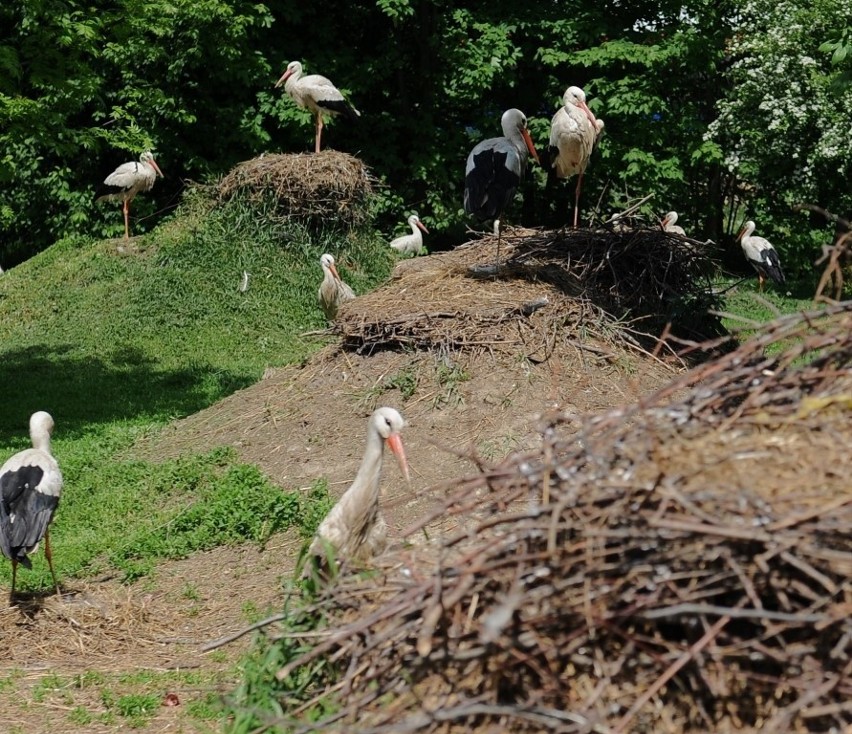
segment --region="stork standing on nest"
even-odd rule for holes
[[[552,117],[549,145],[551,165],[559,179],[568,179],[577,174],[578,178],[575,193],[575,200],[573,224],[574,228],[578,227],[579,211],[579,200],[583,176],[594,148],[603,133],[604,123],[595,117],[587,105],[584,90],[575,86],[569,86],[563,96],[563,105]]]
[[[678,220],[678,214],[674,211],[669,211],[661,221],[661,224],[664,231],[675,234],[686,236],[684,229],[676,224]]]
[[[52,563],[52,556],[49,539],[49,527],[58,504],[63,484],[63,479],[57,462],[51,453],[50,441],[55,422],[48,412],[40,411],[33,414],[30,419],[30,435],[33,447],[17,453],[7,460],[0,469],[0,550],[12,562],[12,580],[10,599],[14,596],[18,563],[29,569],[33,567],[27,555],[36,551],[43,537],[45,543],[45,554],[58,596],[60,591]]]
[[[423,238],[421,232],[430,233],[418,216],[415,214],[408,217],[407,223],[411,228],[411,234],[396,238],[390,242],[390,247],[405,255],[418,255],[423,249]]]
[[[327,319],[332,322],[335,318],[340,305],[355,298],[355,294],[351,287],[342,280],[338,273],[333,256],[326,253],[321,256],[320,261],[324,276],[318,292],[318,296],[321,307]]]
[[[300,107],[309,109],[315,116],[315,153],[319,153],[321,148],[321,137],[323,126],[323,113],[333,116],[341,114],[355,122],[361,113],[351,105],[329,79],[317,74],[302,76],[303,72],[302,64],[298,61],[291,61],[275,85],[276,88],[283,84],[286,92]]]
[[[785,277],[782,270],[779,256],[772,244],[764,238],[752,235],[756,225],[750,220],[744,224],[737,237],[741,244],[743,252],[746,258],[756,271],[759,278],[759,290],[762,291],[764,282],[767,278],[779,285],[785,284]]]
[[[465,175],[464,211],[480,221],[496,220],[495,225],[498,234],[497,251],[498,261],[501,229],[499,222],[504,210],[512,201],[525,174],[529,154],[538,162],[539,158],[529,133],[526,116],[518,109],[513,108],[504,112],[501,118],[503,136],[487,139],[477,144],[470,153],[467,159]]]
[[[151,151],[146,151],[141,154],[139,161],[133,161],[122,164],[105,179],[103,185],[108,188],[108,192],[96,195],[96,201],[113,200],[123,201],[123,208],[125,227],[125,239],[129,241],[129,213],[130,203],[138,193],[151,190],[156,180],[157,175],[164,177]]]
[[[387,545],[386,533],[387,526],[379,511],[379,493],[383,454],[385,444],[395,454],[400,468],[408,482],[409,478],[408,464],[400,434],[406,423],[399,411],[389,407],[380,407],[368,419],[366,448],[356,478],[322,522],[309,549],[308,560],[323,565],[331,554],[340,561],[365,560],[381,553]]]

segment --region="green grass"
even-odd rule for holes
[[[341,273],[359,293],[371,289],[387,275],[394,259],[379,234],[316,233],[272,220],[266,209],[237,200],[215,208],[198,193],[190,196],[176,218],[133,242],[66,239],[0,278],[0,383],[4,388],[4,409],[0,414],[0,461],[29,445],[27,422],[32,411],[47,409],[56,419],[53,448],[66,480],[51,536],[59,578],[95,573],[108,564],[117,565],[129,580],[149,573],[159,559],[177,557],[225,543],[263,540],[272,532],[294,524],[308,534],[327,505],[323,487],[301,499],[269,484],[255,468],[240,465],[233,454],[218,452],[159,463],[132,460],[132,445],[180,416],[189,415],[258,380],[267,366],[299,362],[323,344],[302,334],[326,326],[315,295],[322,276],[318,257],[327,250],[335,253]],[[50,589],[50,579],[42,554],[35,555],[35,572],[22,572],[17,578],[20,590]],[[1,563],[0,579],[10,580],[9,564]],[[243,271],[249,274],[248,289],[239,291]]]

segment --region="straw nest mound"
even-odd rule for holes
[[[219,199],[226,200],[241,194],[256,203],[271,201],[278,216],[309,225],[323,224],[343,228],[355,227],[369,220],[368,204],[373,192],[373,178],[362,161],[350,155],[325,149],[318,154],[267,154],[239,164],[217,184]]]
[[[554,349],[581,335],[585,344],[594,339],[635,349],[653,346],[661,332],[691,339],[702,339],[722,333],[717,318],[698,316],[717,303],[710,283],[711,263],[703,243],[649,228],[617,233],[602,229],[553,231],[515,229],[503,235],[499,250],[500,266],[494,266],[498,240],[491,235],[438,258],[417,258],[399,263],[392,284],[342,306],[335,327],[346,348],[365,354],[378,349],[482,350],[524,355],[531,360],[544,361]]]
[[[433,511],[404,530],[406,544],[377,559],[372,575],[343,574],[305,613],[326,623],[303,641],[309,648],[278,672],[288,691],[308,671],[333,665],[341,676],[329,689],[309,691],[315,701],[329,695],[340,704],[334,715],[312,727],[340,732],[608,732],[849,731],[852,726],[852,451],[852,303],[840,303],[822,311],[779,318],[747,342],[700,365],[637,404],[577,422],[559,413],[541,415],[539,446],[444,487]],[[456,532],[435,532],[434,526],[449,517],[464,518]],[[422,340],[421,331],[394,326],[388,333]]]

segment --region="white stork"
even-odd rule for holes
[[[398,237],[390,242],[390,247],[405,255],[418,255],[423,249],[423,238],[421,232],[430,233],[417,215],[414,214],[408,217],[407,222],[411,229],[411,234]]]
[[[604,124],[594,116],[587,105],[584,91],[580,87],[570,86],[563,95],[563,105],[552,117],[549,149],[552,167],[559,178],[566,179],[578,174],[578,179],[576,187],[573,226],[578,227],[579,201],[583,176],[595,146],[602,135]]]
[[[737,237],[741,242],[742,249],[746,258],[756,271],[759,278],[759,290],[762,291],[764,282],[767,278],[780,285],[786,281],[782,270],[779,256],[772,244],[764,238],[757,236],[751,236],[756,226],[754,222],[750,220],[745,222]]]
[[[325,113],[332,116],[342,114],[353,122],[362,114],[348,102],[330,80],[323,76],[315,74],[303,76],[302,64],[298,61],[291,61],[275,85],[276,89],[283,83],[286,92],[298,105],[311,111],[315,116],[315,152],[320,153],[323,124],[322,114]]]
[[[661,225],[664,231],[675,234],[686,236],[685,229],[675,224],[678,220],[678,214],[674,211],[669,211],[661,221]]]
[[[345,302],[355,298],[355,294],[351,287],[341,279],[336,269],[334,257],[328,253],[321,255],[320,262],[324,276],[318,292],[319,301],[327,320],[333,321],[340,306]]]
[[[529,133],[526,116],[518,109],[512,108],[504,112],[501,118],[503,136],[484,140],[474,147],[467,158],[465,176],[464,211],[481,221],[493,219],[499,220],[504,210],[512,201],[525,173],[529,154],[538,162],[539,158]],[[498,256],[499,260],[500,226],[495,224],[498,234]]]
[[[148,191],[153,187],[157,175],[164,177],[150,150],[141,154],[139,161],[133,161],[122,164],[104,180],[104,185],[109,188],[108,192],[97,196],[95,201],[112,200],[119,200],[123,202],[123,207],[125,226],[125,239],[129,239],[129,207],[130,203],[140,191]]]
[[[35,552],[43,537],[45,541],[45,554],[58,596],[60,591],[52,563],[52,557],[49,539],[49,526],[58,505],[63,484],[63,479],[57,462],[50,452],[50,441],[55,422],[48,412],[40,411],[33,414],[30,419],[30,434],[33,447],[17,453],[7,460],[0,469],[0,549],[12,563],[12,581],[10,599],[14,596],[17,567],[19,563],[28,569],[32,567],[28,554]]]
[[[400,433],[406,424],[402,415],[395,409],[383,406],[374,411],[368,420],[366,448],[355,479],[319,526],[308,552],[309,561],[318,562],[321,567],[331,554],[339,560],[351,561],[368,559],[381,553],[387,545],[386,535],[387,526],[379,511],[379,493],[384,445],[388,446],[395,455],[405,479],[409,481],[409,469]],[[306,564],[305,575],[309,575],[311,568]]]

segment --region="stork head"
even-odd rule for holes
[[[744,223],[736,238],[737,241],[741,240],[745,236],[749,236],[754,230],[756,225],[755,225],[754,221],[749,220]]]
[[[515,131],[519,132],[531,156],[539,163],[539,157],[531,139],[528,128],[527,119],[523,112],[515,108],[511,108],[503,113],[501,120],[501,126],[505,137],[510,138],[514,137],[513,132]]]
[[[276,83],[274,88],[276,88],[285,83],[290,77],[295,75],[297,80],[302,74],[302,64],[298,61],[291,61],[288,65],[285,71]]]
[[[661,222],[663,228],[675,224],[678,218],[678,214],[674,211],[669,211],[664,217]]]
[[[144,151],[140,157],[140,161],[149,165],[153,168],[160,177],[164,177],[162,172],[159,167],[151,151]]]
[[[410,478],[407,460],[400,434],[406,423],[402,415],[395,409],[388,407],[380,407],[372,415],[370,421],[372,429],[376,430],[396,457],[401,470],[408,481]]]
[[[340,277],[337,271],[334,257],[330,254],[326,253],[321,256],[320,261],[322,269],[329,272],[335,279],[339,281]]]
[[[596,132],[597,135],[602,129],[602,124],[599,128],[596,118],[589,108],[586,102],[586,96],[584,90],[576,86],[568,87],[563,96],[563,105],[567,107],[572,106],[581,109],[586,115]]]
[[[414,214],[408,218],[408,224],[413,227],[416,226],[424,232],[429,233],[428,229],[425,226],[420,219],[418,215]]]

